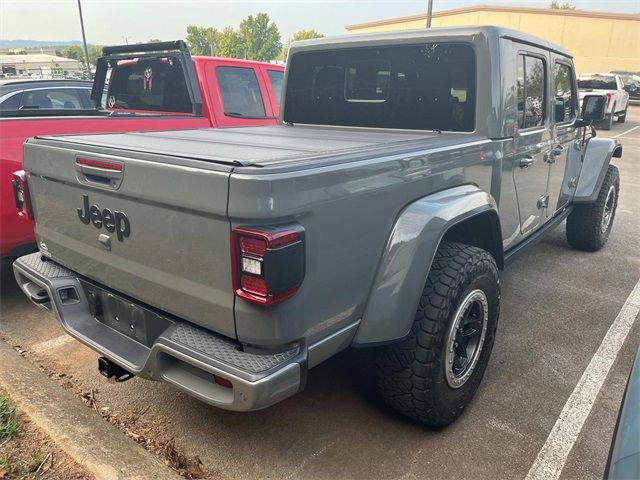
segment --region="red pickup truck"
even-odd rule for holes
[[[198,128],[252,126],[277,123],[279,114],[279,103],[284,67],[274,64],[216,57],[191,57],[183,41],[104,48],[102,58],[98,60],[92,94],[95,109],[78,110],[32,109],[0,112],[0,257],[20,256],[34,248],[33,221],[17,211],[13,196],[12,173],[22,168],[22,145],[26,139],[40,135],[190,129]],[[110,72],[110,78],[106,89],[106,78]]]

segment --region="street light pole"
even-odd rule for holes
[[[431,28],[432,13],[433,1],[434,0],[428,0],[427,18],[426,23],[426,28]]]
[[[83,40],[84,49],[85,57],[85,64],[87,68],[89,79],[92,79],[91,70],[89,64],[89,58],[85,32],[83,18],[81,3],[81,0],[77,0],[80,20],[81,27]]]

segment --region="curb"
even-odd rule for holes
[[[0,385],[4,388],[20,409],[64,451],[99,480],[147,480],[158,479],[177,480],[181,478],[140,446],[103,420],[99,414],[83,405],[73,394],[63,389],[0,339]]]

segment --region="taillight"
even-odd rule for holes
[[[288,225],[281,227],[237,228],[232,231],[231,240],[232,274],[235,295],[254,303],[265,306],[269,306],[280,302],[294,295],[301,285],[304,275],[304,229],[298,225]]]
[[[612,92],[607,92],[606,95],[606,106],[608,106],[610,102],[614,95]]]
[[[20,214],[25,215],[30,219],[34,219],[32,207],[30,200],[29,191],[27,181],[27,173],[23,170],[14,172],[12,182],[15,204]]]

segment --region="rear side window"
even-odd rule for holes
[[[83,100],[80,90],[72,89],[64,90],[53,91],[48,95],[55,109],[83,109]]]
[[[282,71],[271,70],[267,70],[268,75],[273,91],[274,91],[275,99],[278,105],[280,105],[282,88],[283,79],[284,75]]]
[[[462,131],[473,131],[475,127],[476,58],[473,48],[466,43],[428,43],[426,44],[347,48],[316,52],[303,52],[292,54],[289,65],[284,120],[293,123],[402,129]]]
[[[224,114],[228,116],[252,118],[262,118],[266,116],[264,104],[257,77],[254,69],[242,67],[222,67],[216,67],[216,76],[220,90],[224,109]]]
[[[543,59],[527,55],[518,55],[517,66],[517,101],[519,128],[524,129],[536,127],[543,125],[546,119],[546,106],[547,98],[545,93],[546,77],[546,65]]]
[[[59,88],[57,89],[41,89],[30,91],[25,91],[22,97],[21,108],[26,109],[79,109],[88,108],[83,101],[82,92],[80,89],[68,88]]]
[[[559,123],[571,121],[575,116],[575,103],[576,95],[573,86],[573,81],[571,69],[567,64],[556,63],[554,67],[554,114],[556,123]]]
[[[0,110],[18,110],[21,105],[20,101],[23,93],[19,91],[8,96],[5,100],[0,103]]]
[[[116,67],[112,68],[107,101],[107,107],[113,109],[127,109],[163,112],[192,113],[192,106],[186,84],[185,75],[179,61],[173,58],[149,59],[143,59],[125,60],[119,61]]]

